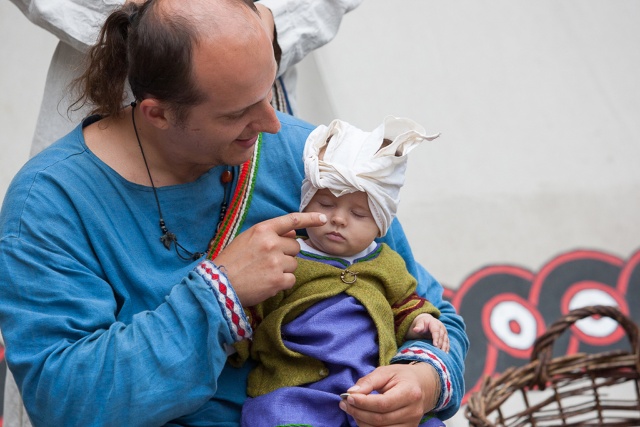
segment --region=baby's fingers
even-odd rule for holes
[[[431,330],[432,340],[434,345],[439,348],[442,349],[443,341],[443,335],[440,329],[436,327]]]
[[[438,321],[436,321],[431,323],[430,330],[432,337],[433,342],[435,346],[441,349],[447,353],[449,349],[449,340],[445,325]]]
[[[450,342],[449,338],[447,334],[446,333],[443,340],[443,344],[441,348],[444,351],[448,353],[450,349]]]

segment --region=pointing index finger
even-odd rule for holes
[[[266,222],[272,225],[273,229],[278,235],[282,236],[294,230],[320,226],[326,223],[327,219],[324,214],[313,212],[296,212],[274,218]]]

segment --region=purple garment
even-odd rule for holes
[[[374,370],[378,364],[377,332],[374,323],[364,307],[355,299],[345,294],[340,294],[315,304],[294,320],[283,326],[282,333],[283,343],[291,350],[310,356],[323,362],[327,368],[328,374],[323,380],[297,387],[284,387],[259,397],[247,399],[243,407],[242,427],[271,427],[293,425],[320,427],[357,427],[354,419],[339,408],[340,396],[360,378]],[[436,418],[432,418],[420,426],[430,427],[445,426],[440,422],[431,424]]]

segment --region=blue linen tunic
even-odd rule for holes
[[[193,269],[196,263],[183,261],[159,242],[158,212],[151,187],[129,183],[87,149],[81,129],[98,118],[90,118],[65,137],[29,161],[16,176],[8,189],[0,214],[0,324],[6,345],[6,358],[19,387],[33,425],[131,426],[176,425],[238,426],[241,406],[245,399],[246,377],[251,364],[237,370],[226,363],[226,346],[234,340],[210,287]],[[302,150],[312,126],[289,116],[279,115],[283,129],[276,135],[265,134],[253,199],[243,229],[260,221],[298,210],[303,173]],[[165,221],[185,248],[204,251],[215,226],[223,193],[219,180],[223,167],[214,168],[192,183],[157,188]],[[452,349],[447,355],[426,342],[407,342],[437,352],[448,368],[456,395],[439,416],[446,419],[457,411],[463,394],[463,364],[468,345],[463,322],[450,304],[442,300],[442,287],[413,259],[405,236],[397,220],[383,241],[403,255],[409,269],[418,281],[418,292],[437,305],[449,330]]]

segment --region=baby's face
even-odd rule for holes
[[[322,226],[307,229],[309,237],[307,242],[313,247],[326,253],[337,256],[346,257],[355,255],[367,248],[377,236],[379,231],[370,210],[366,193],[362,192],[350,193],[337,198],[327,189],[322,189],[317,191],[305,209],[308,212],[317,212],[324,213],[327,217],[327,222]]]

